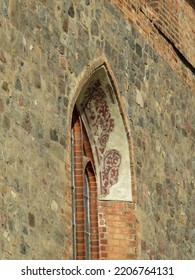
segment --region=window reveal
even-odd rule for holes
[[[97,206],[97,189],[93,164],[93,158],[89,141],[84,127],[81,119],[75,107],[72,120],[72,182],[74,182],[74,186],[72,188],[72,192],[73,200],[72,198],[73,216],[73,259],[99,259],[99,246],[98,229]]]

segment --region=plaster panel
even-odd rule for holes
[[[76,105],[84,124],[89,137],[93,153],[95,163],[96,177],[98,183],[99,199],[104,200],[116,200],[131,201],[132,199],[131,185],[130,162],[128,143],[124,124],[112,84],[104,66],[98,69],[84,86],[80,94]]]

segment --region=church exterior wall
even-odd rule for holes
[[[183,30],[176,31],[176,21],[170,11],[176,7],[170,7],[161,23],[154,20],[157,9],[143,1],[60,1],[46,1],[42,0],[12,1],[0,0],[0,193],[0,259],[72,259],[72,219],[70,135],[72,111],[85,79],[90,78],[90,72],[95,65],[106,64],[112,73],[120,98],[121,110],[130,129],[131,145],[130,149],[133,181],[132,194],[133,202],[121,202],[101,201],[99,208],[102,232],[101,259],[127,258],[154,259],[195,259],[195,197],[194,176],[195,172],[193,164],[194,154],[194,89],[194,59],[192,55],[194,48],[192,41],[193,35],[190,24],[194,10],[190,1],[175,1],[180,16],[177,28],[184,26],[188,36],[184,37]],[[123,246],[127,248],[124,256],[119,250],[124,236]],[[167,34],[165,30],[166,16],[169,20]]]

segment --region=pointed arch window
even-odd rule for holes
[[[97,206],[97,190],[93,160],[92,152],[86,131],[75,105],[73,114],[72,123],[72,179],[73,215],[72,219],[73,221],[73,243],[74,259],[99,259],[99,248]]]
[[[73,234],[74,259],[93,259],[106,258],[108,249],[110,245],[106,233],[113,230],[106,223],[106,201],[110,201],[109,205],[114,205],[115,201],[132,202],[132,192],[130,160],[131,143],[130,142],[130,133],[127,120],[124,114],[124,108],[120,102],[119,92],[108,71],[105,63],[92,71],[89,79],[82,79],[85,81],[82,86],[77,92],[77,98],[73,112],[72,121],[72,165],[71,163],[72,176]]]

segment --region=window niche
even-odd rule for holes
[[[90,142],[92,152],[94,159],[95,170],[98,189],[98,199],[103,200],[113,200],[132,201],[131,181],[129,148],[127,135],[123,119],[121,109],[120,109],[113,85],[106,68],[102,66],[94,73],[83,87],[76,102],[76,106],[83,123]]]
[[[132,202],[132,194],[129,145],[128,132],[125,126],[122,112],[114,85],[105,65],[98,67],[84,84],[81,89],[78,96],[74,107],[72,119],[72,176],[73,238],[73,243],[74,259],[99,259],[100,255],[100,247],[98,211],[101,201],[121,201]]]

